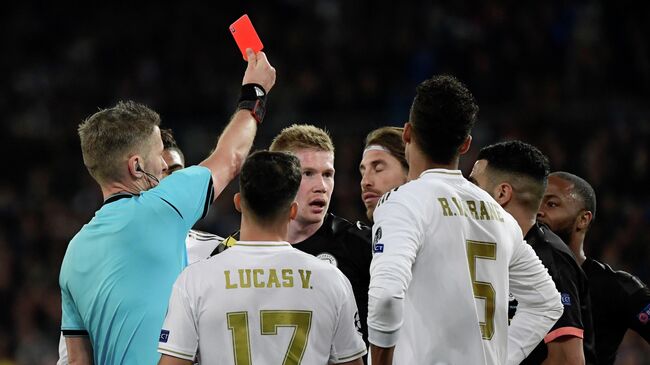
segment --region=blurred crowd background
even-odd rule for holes
[[[501,140],[517,138],[535,144],[550,157],[553,170],[567,170],[585,178],[596,188],[598,213],[586,245],[587,254],[650,281],[650,22],[650,2],[606,1],[569,1],[515,2],[509,1],[377,2],[332,0],[248,2],[177,2],[169,6],[131,2],[109,2],[72,6],[54,2],[10,2],[0,12],[0,158],[2,169],[0,184],[0,365],[55,363],[60,317],[59,268],[69,240],[102,204],[101,192],[84,168],[75,127],[89,114],[127,98],[142,102],[160,112],[164,126],[173,128],[190,165],[206,156],[233,111],[245,65],[228,31],[228,25],[244,13],[248,13],[262,38],[268,57],[277,70],[277,83],[270,95],[269,114],[259,132],[255,148],[265,148],[280,129],[292,123],[311,123],[330,130],[336,145],[336,180],[331,211],[350,220],[365,220],[360,194],[358,169],[365,133],[384,124],[400,126],[406,121],[416,84],[436,73],[452,73],[466,83],[473,92],[481,108],[472,151],[462,159],[462,169],[467,175],[481,146]],[[231,185],[197,228],[226,236],[237,228],[239,219],[230,202],[237,186]],[[650,364],[650,346],[632,333],[620,349],[617,364]]]

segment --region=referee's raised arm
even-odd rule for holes
[[[257,125],[261,123],[264,116],[266,105],[266,96],[275,83],[276,75],[275,69],[271,66],[263,52],[254,53],[251,49],[247,49],[248,65],[243,78],[241,95],[238,104],[237,110],[219,138],[214,152],[199,164],[211,170],[214,189],[213,201],[217,197],[239,172],[243,163],[251,148],[257,129]]]

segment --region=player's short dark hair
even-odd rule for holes
[[[486,170],[493,184],[498,184],[502,182],[508,182],[513,188],[515,198],[531,210],[536,212],[539,208],[545,190],[550,169],[549,159],[535,146],[515,140],[497,143],[482,148],[478,155],[478,160],[484,160],[488,162]]]
[[[378,145],[387,149],[392,156],[393,156],[398,160],[405,171],[409,169],[408,163],[405,157],[405,146],[402,138],[403,128],[387,126],[376,129],[370,132],[366,137],[364,149],[372,145]]]
[[[433,162],[446,164],[451,162],[458,154],[458,149],[469,134],[477,118],[478,107],[473,96],[466,86],[454,77],[449,75],[440,75],[424,81],[416,88],[416,95],[411,108],[409,121],[414,133],[414,139],[422,150]]]
[[[302,175],[300,161],[296,156],[290,153],[284,152],[259,151],[250,155],[244,163],[241,172],[239,182],[243,203],[259,222],[272,222],[284,212],[287,212],[295,198],[301,182]]]
[[[597,205],[596,196],[595,192],[593,188],[587,181],[580,177],[576,175],[566,172],[562,171],[558,171],[550,174],[550,176],[558,177],[566,181],[571,182],[574,186],[573,190],[575,191],[582,201],[584,209],[592,213],[592,223],[595,219],[596,215],[596,209]]]
[[[184,166],[185,163],[185,157],[182,151],[178,145],[174,137],[173,132],[171,128],[165,129],[160,128],[163,145],[165,150],[172,150],[177,151]]]

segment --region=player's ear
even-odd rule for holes
[[[496,201],[503,207],[509,203],[512,198],[512,186],[507,183],[501,183],[496,186],[493,195]]]
[[[468,135],[465,139],[465,140],[461,145],[458,150],[460,155],[462,155],[466,153],[469,149],[471,145],[472,140],[472,136],[470,135]]]
[[[593,213],[587,210],[584,210],[577,216],[576,221],[576,227],[581,230],[586,230],[589,226],[589,225],[593,218]]]
[[[239,192],[234,195],[233,200],[235,207],[236,210],[241,213],[241,195]]]
[[[143,173],[140,164],[141,157],[137,154],[130,157],[129,158],[127,162],[128,166],[129,175],[134,178],[138,179],[143,177]]]
[[[298,207],[298,203],[295,201],[291,203],[290,210],[290,219],[293,220],[297,217]]]
[[[404,127],[402,135],[402,139],[405,144],[410,143],[411,141],[411,126],[410,122],[408,122],[404,124]]]

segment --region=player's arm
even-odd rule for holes
[[[257,128],[257,122],[250,110],[240,109],[235,113],[219,138],[217,145],[213,153],[198,165],[204,166],[211,170],[214,189],[214,200],[223,190],[238,174],[245,159],[252,146]],[[257,84],[263,87],[267,94],[274,85],[276,75],[275,70],[269,63],[264,53],[260,52],[256,54],[251,50],[247,48],[248,65],[244,75],[242,84]]]
[[[586,278],[580,269],[570,257],[567,262],[559,258],[555,262],[552,273],[556,288],[560,292],[564,309],[562,315],[544,338],[548,352],[547,358],[544,362],[545,365],[552,365],[556,364],[561,365],[578,365],[585,364],[585,360],[583,344],[584,332],[584,324],[582,320],[582,308],[585,303],[582,303],[579,291],[581,277],[585,286],[586,284]]]
[[[574,365],[585,364],[585,360],[583,346],[583,342],[582,338],[571,336],[563,336],[551,342],[547,343],[548,356],[547,357],[542,364],[545,365]]]
[[[370,346],[372,363],[380,365],[389,365],[393,363],[394,346],[387,348],[379,347],[372,344]]]
[[[523,241],[515,246],[509,269],[510,291],[518,302],[517,310],[511,322],[508,333],[508,364],[518,364],[525,359],[549,331],[555,322],[559,319],[563,312],[563,306],[560,299],[560,295],[547,271],[531,247]]]
[[[341,272],[337,270],[339,285],[339,304],[336,327],[333,338],[329,361],[330,364],[363,364],[362,358],[367,352],[366,346],[363,340],[358,323],[358,310],[352,287],[349,281]]]
[[[188,360],[182,359],[175,357],[163,354],[160,359],[158,363],[158,365],[191,365],[195,362]]]
[[[65,338],[68,355],[68,365],[93,365],[93,357],[92,346],[90,340],[88,336],[77,336],[75,337],[67,337]]]
[[[389,200],[378,206],[374,213],[375,217],[373,247],[374,254],[370,268],[371,278],[369,290],[368,321],[369,342],[377,352],[382,348],[389,352],[396,344],[403,321],[403,309],[405,294],[412,277],[412,266],[415,261],[423,228],[419,224],[421,214],[416,214],[412,210],[418,203],[412,201],[406,205],[406,195],[402,194]]]
[[[650,290],[641,280],[634,276],[625,273],[625,275],[620,281],[627,296],[625,299],[626,303],[624,307],[626,311],[625,315],[628,319],[628,327],[636,332],[650,344]],[[618,272],[619,276],[623,275],[623,272]]]

